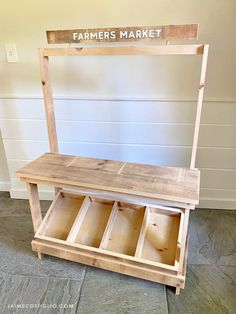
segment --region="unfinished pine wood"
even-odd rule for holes
[[[197,39],[198,33],[198,24],[186,24],[184,25],[176,25],[154,26],[138,26],[130,27],[108,28],[83,29],[65,30],[51,30],[47,31],[47,39],[49,44],[77,43],[78,42],[116,42],[139,41],[149,41],[149,42],[161,40],[193,40]]]
[[[58,144],[56,126],[55,118],[53,101],[52,90],[50,79],[49,68],[49,57],[44,55],[44,51],[43,49],[39,49],[39,61],[40,65],[41,81],[44,98],[45,109],[47,125],[48,134],[50,150],[53,154],[58,152]]]
[[[36,184],[28,183],[27,182],[27,187],[28,191],[29,199],[31,214],[33,224],[34,232],[36,232],[40,225],[42,221],[41,207],[40,204],[38,192],[38,188]]]
[[[144,207],[140,207],[140,205],[122,202],[112,201],[104,199],[100,199],[87,197],[83,198],[83,196],[69,192],[60,191],[56,196],[35,235],[35,238],[40,240],[52,242],[58,244],[66,244],[70,246],[86,250],[113,256],[120,258],[124,258],[130,261],[136,261],[140,263],[144,263],[150,266],[160,267],[166,270],[175,271],[177,275],[177,267],[165,265],[159,263],[150,261],[135,257],[129,256],[115,252],[109,251],[102,247],[103,239],[105,247],[109,241],[109,237],[114,225],[116,216],[119,208],[131,210],[142,210],[143,212]],[[95,204],[95,209],[98,208],[97,204],[103,205],[103,211],[105,206],[112,206],[112,210],[103,235],[99,248],[95,246],[89,246],[89,242],[92,245],[92,241],[82,244],[75,241],[74,236],[80,231],[80,227],[84,224],[84,233],[87,235],[91,229],[94,230],[94,212],[87,218],[88,222],[84,221],[89,208],[93,204]],[[64,201],[64,198],[75,200],[79,199],[81,204],[66,241],[62,239],[48,236],[45,232],[52,227],[54,223],[55,211],[61,220],[62,219],[58,212],[57,208],[61,206]],[[136,226],[133,226],[132,221],[130,221],[130,231]],[[73,242],[68,240],[73,234]],[[105,227],[103,225],[101,232],[101,235]],[[68,210],[67,215],[72,214]],[[102,220],[104,220],[103,216],[100,215]],[[170,213],[174,212],[171,208]],[[137,220],[141,220],[139,216]],[[96,220],[100,224],[100,220]]]
[[[113,228],[118,211],[118,201],[114,202],[111,213],[110,214],[109,221],[108,219],[107,225],[102,238],[99,248],[101,249],[105,249],[107,246],[109,239],[111,233]]]
[[[72,227],[78,213],[85,197],[75,198],[65,197],[60,196],[58,201],[54,203],[51,213],[48,218],[44,223],[44,227],[42,229],[41,234],[49,237],[64,240],[66,240]]]
[[[203,53],[204,45],[166,45],[162,46],[116,46],[112,47],[108,46],[98,47],[90,47],[56,48],[44,48],[43,51],[44,56],[52,57],[61,56],[104,56],[121,55],[125,56],[138,55],[149,55],[153,56],[164,55],[198,55]]]
[[[208,45],[169,45],[169,40],[178,39],[192,39],[197,36],[197,25],[187,25],[179,27],[173,26],[165,27],[156,32],[158,39],[165,39],[167,45],[161,46],[116,46],[65,48],[52,48],[40,49],[41,78],[44,96],[49,141],[51,154],[45,154],[18,171],[17,175],[23,180],[27,182],[30,198],[30,204],[35,233],[35,239],[32,243],[33,249],[38,252],[39,258],[43,253],[146,279],[174,286],[177,294],[184,288],[187,256],[187,246],[186,242],[190,207],[194,208],[199,199],[199,171],[195,168],[195,163],[208,53]],[[51,84],[49,74],[49,56],[103,56],[122,55],[126,56],[141,55],[200,55],[203,54],[198,101],[190,169],[164,167],[90,158],[85,158],[74,156],[59,155]],[[56,187],[57,195],[42,222],[37,186],[40,183]],[[152,29],[129,28],[124,31],[128,33],[121,40],[134,39],[140,36],[140,31],[148,31],[151,38]],[[100,30],[72,30],[74,39],[81,37],[88,41],[91,33]],[[48,33],[49,40],[53,42],[65,40],[65,36],[72,36],[69,32],[65,33],[54,32]],[[116,35],[121,29],[105,29],[107,41],[113,30]],[[82,191],[83,195],[73,194],[73,190]],[[102,41],[101,34],[94,35],[93,39],[99,35],[98,41]],[[70,189],[70,192],[61,190],[64,188]],[[81,31],[82,35],[74,34]]]
[[[151,208],[148,224],[142,251],[141,258],[158,262],[171,265],[175,265],[175,260],[180,219],[180,213],[169,212],[164,210]]]
[[[128,205],[124,207],[120,207],[118,203],[118,211],[116,215],[115,219],[107,244],[104,248],[105,249],[110,251],[117,252],[122,254],[134,256],[136,249],[140,231],[144,215],[145,207],[133,208]]]
[[[88,209],[91,204],[91,200],[90,197],[86,196],[83,201],[83,203],[82,203],[76,218],[71,229],[69,234],[67,238],[68,243],[69,242],[73,242],[75,241],[80,228],[82,224],[87,213]]]
[[[142,265],[148,266],[153,269],[157,269],[159,271],[165,271],[176,275],[178,274],[178,270],[176,266],[164,264],[163,263],[155,262],[141,258],[138,258],[134,256],[128,255],[123,254],[98,248],[92,246],[88,246],[86,245],[73,242],[74,243],[70,242],[67,241],[49,237],[42,235],[38,235],[34,238],[41,243],[48,243],[57,245],[62,246],[66,245],[67,247],[74,248],[90,253],[92,252],[95,255],[100,255],[104,256],[104,255],[122,259],[124,259],[130,263],[138,263]]]
[[[74,240],[75,243],[77,243],[98,248],[100,245],[107,223],[112,209],[113,203],[108,201],[104,202],[100,201],[92,200],[89,205],[86,213],[77,234]]]
[[[200,80],[198,96],[197,109],[196,116],[194,133],[192,149],[191,160],[190,167],[191,169],[195,168],[195,164],[197,148],[198,139],[199,135],[200,123],[202,107],[204,91],[206,74],[207,62],[208,57],[209,45],[204,45],[201,70]]]
[[[145,209],[145,214],[143,219],[142,226],[140,231],[139,238],[137,244],[135,255],[135,257],[136,257],[140,258],[142,254],[143,247],[146,234],[147,231],[149,218],[150,214],[150,209],[151,208],[147,207]]]
[[[177,242],[176,252],[175,259],[175,265],[180,271],[180,256],[181,250],[184,250],[185,246],[185,242],[186,242],[183,236],[183,230],[185,227],[185,210],[181,210],[183,211],[180,211],[180,222],[178,235]]]
[[[176,286],[183,287],[185,282],[185,277],[183,276],[171,274],[170,272],[161,270],[154,269],[144,264],[140,265],[137,263],[131,263],[126,261],[123,257],[119,258],[111,256],[106,255],[96,254],[93,252],[88,252],[75,248],[62,245],[64,244],[46,243],[40,242],[40,240],[32,240],[32,247],[34,251],[39,252],[53,256],[55,256],[69,260],[97,267],[140,278],[176,287]]]
[[[66,184],[77,188],[81,187],[99,189],[105,191],[119,192],[137,196],[142,196],[177,202],[197,204],[199,199],[199,180],[200,178],[199,171],[195,169],[191,170],[183,168],[162,167],[149,165],[139,165],[131,163],[126,163],[124,167],[116,173],[114,171],[106,170],[106,160],[98,159],[93,159],[93,163],[100,165],[98,169],[94,166],[90,168],[85,168],[80,165],[80,157],[46,153],[39,158],[17,171],[17,175],[28,180],[38,180],[42,183]],[[84,158],[82,158],[82,165],[84,162]],[[116,162],[114,166],[118,168]],[[134,174],[131,173],[134,168]],[[107,162],[112,164],[112,161]]]
[[[181,243],[181,247],[179,259],[179,268],[178,273],[181,274],[182,274],[184,265],[184,261],[186,252],[186,240],[188,232],[189,219],[190,211],[190,210],[186,209],[185,212],[183,221],[183,225],[181,227],[180,231]]]
[[[43,219],[42,222],[38,228],[35,234],[35,236],[40,235],[44,235],[47,229],[49,222],[50,224],[52,214],[54,213],[55,207],[59,207],[63,200],[63,196],[59,191],[55,197]]]

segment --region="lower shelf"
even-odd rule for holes
[[[32,246],[35,251],[67,259],[142,278],[178,287],[183,288],[185,280],[184,271],[184,260],[180,263],[180,248],[186,249],[185,240],[182,236],[185,214],[181,209],[164,209],[160,207],[147,207],[123,202],[107,200],[98,197],[94,198],[89,196],[78,195],[60,190],[43,220],[35,236]]]

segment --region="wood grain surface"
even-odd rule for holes
[[[33,161],[21,169],[16,172],[18,176],[29,181],[34,180],[47,183],[48,182],[67,184],[77,187],[95,188],[107,191],[119,192],[126,193],[131,195],[144,196],[166,200],[194,204],[198,204],[199,194],[199,186],[200,174],[197,169],[193,169],[169,167],[162,167],[158,166],[132,163],[126,163],[119,161],[106,160],[49,153],[47,153]]]
[[[162,40],[196,40],[198,35],[198,24],[187,24],[185,25],[176,25],[154,26],[142,26],[111,28],[78,29],[66,30],[49,30],[46,32],[47,36],[47,40],[49,44],[77,43],[84,42],[127,42],[148,41],[150,42]]]

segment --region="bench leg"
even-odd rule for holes
[[[176,287],[175,294],[178,295],[180,294],[180,288],[178,287]]]
[[[33,225],[34,233],[36,233],[42,221],[42,216],[40,203],[39,198],[38,189],[37,184],[28,183],[27,181],[27,186],[29,198],[29,201],[31,213]],[[40,253],[38,253],[38,258],[40,259],[42,258],[42,254]]]
[[[43,255],[42,253],[38,252],[38,258],[41,259],[42,259]]]

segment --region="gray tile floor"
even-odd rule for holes
[[[31,250],[30,243],[33,236],[33,231],[29,210],[28,201],[10,199],[8,193],[0,192],[0,313],[40,313],[44,314],[51,313],[76,313],[87,314],[120,313],[124,314],[133,313],[137,314],[147,313],[151,314],[178,313],[184,314],[193,313],[209,314],[214,313],[236,313],[236,211],[210,210],[196,210],[190,214],[190,244],[186,288],[180,292],[180,296],[176,296],[172,288],[146,281],[66,261],[51,257],[45,257],[40,261]],[[49,202],[43,201],[42,206],[45,211],[48,206]]]

